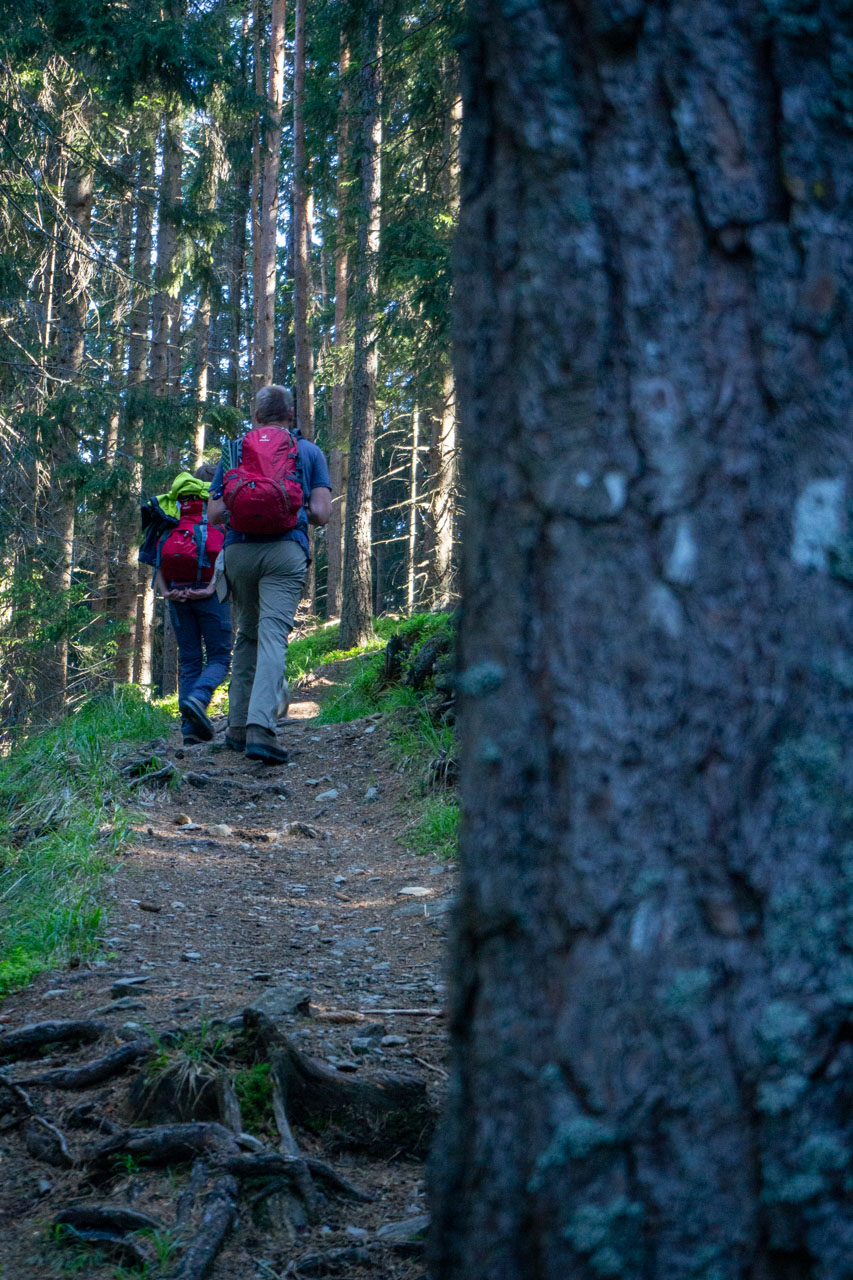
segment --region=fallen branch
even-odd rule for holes
[[[237,1219],[237,1181],[228,1174],[217,1181],[204,1201],[204,1211],[200,1225],[178,1266],[173,1273],[174,1280],[201,1280],[205,1276]]]
[[[63,1068],[51,1070],[40,1075],[16,1080],[15,1084],[31,1086],[38,1085],[69,1089],[83,1089],[102,1082],[119,1074],[135,1063],[153,1055],[156,1050],[155,1044],[149,1039],[129,1042],[100,1058],[75,1068]]]
[[[393,1008],[387,1009],[373,1008],[360,1011],[348,1010],[312,1010],[312,1017],[318,1021],[343,1024],[364,1022],[371,1017],[382,1016],[431,1017],[444,1017],[444,1010],[439,1007],[419,1008]]]
[[[92,1020],[54,1020],[25,1026],[9,1032],[0,1033],[0,1059],[28,1058],[37,1056],[38,1052],[49,1045],[93,1043],[109,1030],[108,1025]]]
[[[109,1231],[93,1229],[77,1229],[71,1226],[66,1226],[63,1231],[63,1238],[67,1240],[83,1242],[97,1246],[100,1250],[107,1250],[116,1256],[117,1261],[135,1267],[149,1267],[152,1260],[150,1253],[131,1238]]]
[[[134,778],[129,784],[131,789],[140,785],[160,781],[168,781],[175,777],[180,779],[181,775],[180,771],[172,762],[168,762],[165,766],[153,772],[145,773],[140,776]]]

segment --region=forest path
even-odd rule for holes
[[[397,840],[407,822],[406,798],[412,781],[399,771],[388,748],[386,725],[375,717],[333,726],[315,723],[316,705],[308,692],[296,696],[278,738],[289,749],[289,765],[269,769],[222,748],[220,742],[183,748],[175,731],[167,756],[184,775],[177,790],[143,784],[137,788],[138,812],[125,861],[110,882],[104,952],[108,959],[91,966],[42,975],[32,986],[7,998],[0,1011],[0,1032],[45,1019],[95,1017],[110,1027],[109,1043],[72,1051],[60,1048],[37,1068],[80,1064],[141,1033],[164,1034],[237,1016],[249,1006],[265,1010],[299,1047],[351,1079],[369,1078],[379,1069],[420,1076],[437,1102],[444,1082],[443,946],[453,886],[452,871],[406,851]],[[417,1161],[324,1152],[321,1143],[297,1131],[296,1139],[376,1197],[372,1203],[355,1205],[329,1198],[316,1224],[293,1238],[247,1211],[210,1272],[214,1280],[241,1280],[278,1274],[308,1254],[374,1243],[379,1250],[346,1267],[346,1275],[398,1278],[422,1274],[422,1263],[406,1248],[378,1245],[380,1227],[424,1213],[423,1166]],[[82,1198],[81,1171],[43,1165],[23,1149],[17,1133],[0,1129],[0,1278],[26,1280],[64,1274],[57,1245],[45,1246],[45,1227],[56,1207]],[[40,1112],[64,1132],[72,1108],[94,1099],[99,1114],[126,1125],[128,1076],[86,1091],[37,1090]],[[167,1220],[164,1188],[135,1186],[132,1174],[109,1198],[144,1207],[152,1195]],[[94,1135],[67,1133],[73,1157],[78,1160]],[[88,1266],[93,1280],[116,1274],[107,1266]],[[114,985],[126,978],[143,979],[122,990]]]

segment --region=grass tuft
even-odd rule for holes
[[[103,918],[98,891],[101,880],[115,865],[128,831],[128,818],[120,802],[128,795],[115,767],[123,744],[143,741],[166,733],[171,719],[163,709],[146,701],[140,689],[127,686],[89,701],[54,728],[29,736],[0,761],[0,996],[26,982],[47,967],[92,954]]]

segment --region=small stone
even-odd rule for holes
[[[142,900],[138,904],[140,910],[151,913],[160,913],[162,909],[161,905],[154,902]]]
[[[365,935],[375,934],[384,931],[384,926],[372,926],[364,929]]]
[[[374,725],[370,725],[365,728],[364,733],[367,735],[371,734],[375,732],[376,726]]]
[[[372,803],[377,801],[379,797],[379,791],[377,786],[371,786],[366,791],[364,795],[364,803]]]
[[[173,819],[173,824],[177,826],[182,826],[191,825],[192,821],[191,817],[185,814],[178,814]]]
[[[341,1072],[356,1072],[359,1067],[359,1063],[346,1059],[330,1059],[327,1060]]]
[[[405,1046],[408,1042],[407,1038],[399,1035],[390,1034],[382,1037],[380,1041],[381,1046],[385,1048]]]
[[[339,875],[334,878],[334,884],[338,885],[347,883],[347,876]]]
[[[348,1225],[345,1229],[345,1234],[351,1239],[359,1241],[366,1241],[370,1235],[366,1229]]]
[[[125,1011],[141,1009],[145,1009],[145,1004],[143,1000],[137,999],[130,996],[126,996],[113,1000],[110,1005],[103,1006],[93,1011],[94,1015],[102,1015],[121,1010]]]
[[[363,1055],[369,1053],[375,1046],[375,1041],[361,1037],[357,1037],[350,1041],[350,1046],[353,1052],[358,1055]]]
[[[311,993],[308,988],[291,984],[280,984],[266,989],[250,1002],[248,1007],[271,1018],[299,1014],[308,1015]]]
[[[403,896],[420,897],[428,896],[434,891],[429,888],[421,886],[407,886],[400,889],[398,893]]]
[[[181,831],[186,831],[201,830],[201,824],[200,824],[191,821],[180,824]]]
[[[209,834],[216,837],[224,839],[233,835],[233,830],[229,825],[222,823],[212,825],[208,828]]]
[[[402,1243],[413,1240],[423,1238],[429,1226],[430,1219],[428,1215],[424,1214],[406,1220],[384,1224],[376,1233],[378,1239]]]
[[[67,994],[67,988],[55,988],[45,992],[42,998],[47,999],[59,997]]]
[[[202,958],[201,954],[195,951],[188,950],[181,953],[180,959],[183,961],[193,963],[200,961]]]
[[[337,789],[333,788],[319,793],[316,797],[316,801],[333,801],[337,799],[339,794]]]
[[[53,1191],[53,1185],[48,1179],[40,1179],[38,1183],[38,1190],[40,1195],[46,1195]]]
[[[150,979],[146,976],[128,976],[116,980],[110,987],[110,995],[115,1000],[131,995],[135,992],[137,988],[148,983]]]
[[[318,833],[317,829],[305,823],[298,821],[289,823],[283,830],[281,834],[291,836],[300,835],[306,838],[313,839],[318,837]]]
[[[257,982],[267,982],[271,980],[272,976],[271,972],[256,972],[251,975],[251,980]]]

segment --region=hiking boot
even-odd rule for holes
[[[247,730],[245,753],[247,758],[258,760],[268,765],[282,765],[288,762],[288,752],[279,746],[274,733],[264,727],[256,725],[248,725]]]
[[[197,745],[203,742],[201,738],[192,734],[184,734],[182,740],[185,747]]]
[[[215,738],[215,728],[206,711],[206,707],[197,699],[191,696],[179,703],[179,709],[182,716],[193,724],[200,741],[209,741]]]
[[[240,753],[244,752],[246,748],[246,741],[245,737],[236,737],[226,732],[224,743],[226,749]]]

